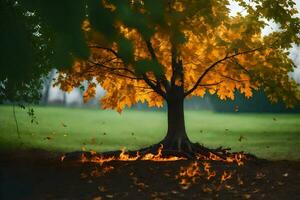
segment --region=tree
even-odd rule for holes
[[[89,54],[87,46],[84,40],[84,36],[81,30],[81,23],[84,18],[84,14],[85,6],[84,1],[71,1],[49,0],[42,1],[36,0],[0,0],[0,26],[1,30],[0,35],[0,67],[1,71],[0,78],[0,103],[4,102],[25,103],[38,103],[41,97],[42,87],[45,78],[49,72],[54,67],[58,69],[72,66],[72,60],[74,56],[81,58],[87,58]],[[68,17],[65,14],[69,12]]]
[[[7,101],[15,103],[37,103],[40,97],[40,93],[42,81],[42,76],[47,74],[49,67],[49,61],[48,57],[51,53],[49,50],[50,43],[48,40],[47,34],[40,29],[38,17],[32,13],[24,9],[14,1],[2,0],[0,3],[0,13],[1,17],[0,30],[1,28],[0,37],[0,41],[1,45],[0,50],[0,68],[1,72],[0,77],[0,102]]]
[[[230,17],[229,0],[165,0],[119,1],[115,0],[97,1],[90,0],[87,5],[88,15],[81,25],[92,55],[87,59],[76,59],[73,68],[62,70],[58,78],[58,82],[63,90],[70,91],[75,87],[80,87],[85,80],[89,83],[84,94],[85,102],[95,95],[95,88],[98,83],[106,90],[106,95],[101,100],[102,108],[113,108],[120,112],[125,108],[140,101],[147,102],[149,106],[161,106],[166,102],[168,110],[168,130],[164,139],[159,143],[164,145],[164,149],[190,153],[197,152],[208,153],[208,149],[190,141],[185,129],[183,103],[185,98],[196,96],[202,96],[207,92],[212,94],[216,93],[221,100],[234,99],[234,93],[237,89],[249,99],[252,95],[252,90],[263,89],[271,102],[284,101],[287,106],[292,106],[299,102],[300,97],[296,82],[287,75],[296,67],[288,55],[288,50],[293,43],[300,44],[300,19],[296,17],[297,11],[293,0],[255,0],[251,1],[235,0],[244,8],[245,13]],[[280,29],[266,36],[262,36],[262,29],[267,25],[266,20],[272,20],[279,25]]]
[[[47,77],[46,76],[43,82],[43,89],[44,89],[41,102],[43,105],[47,105],[48,103],[50,91],[52,87],[53,84],[52,83],[54,79],[56,72],[56,70],[55,69],[51,69],[51,70]]]

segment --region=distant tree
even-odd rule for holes
[[[53,81],[55,77],[56,71],[55,69],[51,69],[50,73],[45,78],[43,82],[43,88],[44,90],[41,103],[44,105],[47,105],[48,104],[49,96],[51,89],[53,85]]]
[[[58,77],[58,82],[63,90],[70,91],[75,87],[80,87],[85,80],[89,83],[84,95],[85,102],[95,96],[96,85],[100,84],[107,92],[101,100],[102,108],[114,108],[119,112],[137,102],[147,102],[149,107],[154,106],[160,107],[166,102],[168,110],[168,130],[166,136],[159,144],[163,144],[166,150],[178,151],[190,153],[199,152],[207,152],[206,148],[191,142],[188,137],[185,128],[183,102],[185,98],[196,96],[202,96],[207,92],[217,95],[221,100],[234,99],[234,93],[237,89],[249,99],[252,95],[252,90],[263,89],[271,102],[276,102],[281,98],[289,107],[299,102],[299,93],[296,83],[287,75],[296,67],[288,55],[288,51],[292,43],[300,44],[300,19],[296,17],[297,11],[293,0],[255,0],[251,1],[235,0],[245,9],[246,15],[229,16],[228,0],[168,0],[164,1],[152,0],[127,1],[107,0],[105,1],[88,1],[88,16],[82,25],[91,53],[89,59],[76,59],[72,69],[63,70]],[[262,37],[262,29],[267,25],[265,20],[273,20],[280,26],[279,30]]]
[[[38,103],[41,99],[44,81],[50,70],[54,68],[58,69],[65,68],[72,66],[74,57],[81,58],[88,58],[89,52],[81,28],[81,24],[85,16],[85,1],[80,0],[76,1],[46,0],[42,1],[38,0],[0,0],[0,70],[0,102],[29,103]]]
[[[37,103],[40,98],[40,94],[43,78],[48,72],[50,68],[49,63],[49,58],[52,52],[49,50],[50,44],[46,33],[41,29],[38,16],[26,10],[15,1],[1,0],[0,3],[0,50],[0,102],[7,101],[18,103]]]

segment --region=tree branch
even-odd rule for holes
[[[207,68],[206,69],[198,79],[194,86],[184,94],[184,98],[185,97],[192,93],[198,86],[204,78],[210,71],[211,70],[216,66],[224,61],[227,61],[225,60],[230,59],[240,55],[245,54],[251,53],[262,49],[264,47],[260,47],[258,48],[249,50],[241,52],[239,52],[235,54],[229,56],[227,55],[222,59],[219,60],[215,62]]]
[[[176,63],[176,50],[174,46],[172,44],[171,51],[171,61],[172,59],[171,64],[172,71],[171,82],[171,83],[172,88],[175,84],[176,78],[176,71],[175,67]]]
[[[133,80],[144,80],[143,78],[135,77],[137,76],[133,77],[123,74],[116,73],[115,71],[122,70],[130,72],[134,73],[133,72],[126,68],[117,68],[109,67],[105,65],[104,65],[101,63],[96,63],[92,61],[87,61],[90,63],[96,66],[101,67],[109,71],[107,72],[110,73],[111,73],[118,76],[126,78]]]
[[[92,63],[94,65],[106,68],[112,70],[112,71],[117,70],[122,70],[128,72],[133,75],[135,76],[135,73],[131,70],[127,68],[121,67],[109,67],[105,65],[102,63],[97,63],[90,60],[88,62]]]
[[[152,45],[150,40],[145,40],[147,47],[148,50],[151,56],[151,58],[157,62],[158,62],[158,60],[155,54],[155,52]],[[160,83],[159,79],[161,79],[161,81],[166,90],[169,90],[169,84],[167,79],[165,75],[164,74],[159,78],[157,78],[158,82],[159,83]]]
[[[114,50],[110,48],[99,46],[101,45],[88,45],[89,48],[93,48],[102,49],[112,53],[118,58],[121,58],[118,53]]]
[[[249,71],[238,62],[235,58],[231,58],[231,59],[233,62],[233,64],[235,64],[240,68],[246,72],[249,73]]]
[[[209,86],[213,86],[218,85],[223,82],[225,82],[223,80],[215,83],[207,84],[199,84],[198,86],[206,87]]]
[[[241,82],[250,81],[248,80],[240,80],[233,78],[229,76],[226,76],[221,74],[222,77],[232,80],[232,81]]]
[[[157,93],[165,99],[166,99],[166,94],[160,87],[159,85],[159,87],[148,78],[146,74],[144,74],[142,75],[145,82]]]
[[[143,73],[142,78],[136,78],[125,76],[127,75],[115,74],[126,78],[127,78],[139,80],[143,80],[156,92],[164,98],[166,98],[166,95],[162,89],[156,85],[158,82],[155,81],[148,78],[146,74],[144,74]],[[114,50],[110,48],[104,47],[97,45],[89,45],[90,48],[97,48],[102,49],[108,51],[112,53],[118,58],[122,59],[115,50]],[[147,46],[152,58],[153,59],[157,60],[154,50],[150,41],[148,39],[146,42]],[[132,71],[126,68],[112,68],[102,65],[98,63],[93,63],[97,65],[114,71],[115,69],[118,70],[123,70],[127,71],[132,74],[136,76],[136,74]]]

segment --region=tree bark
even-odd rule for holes
[[[184,110],[184,93],[182,88],[178,86],[175,86],[169,91],[167,95],[168,121],[168,128],[167,133],[165,137],[161,143],[164,145],[164,149],[179,151],[192,152],[191,142],[190,141],[187,135],[185,127]]]

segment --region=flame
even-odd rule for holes
[[[82,153],[80,159],[80,160],[82,163],[87,162],[88,162],[88,160],[84,153]]]
[[[97,152],[92,150],[90,151],[90,155],[88,158],[85,153],[82,153],[79,160],[84,163],[85,162],[89,162],[98,163],[101,165],[106,162],[115,161],[132,161],[141,160],[160,161],[158,162],[165,161],[169,161],[186,160],[186,157],[170,156],[166,157],[162,155],[163,150],[163,146],[162,143],[158,149],[156,154],[150,153],[145,154],[141,156],[139,151],[137,151],[135,156],[131,156],[126,150],[125,148],[122,149],[119,155],[120,156],[111,156],[97,155]],[[196,155],[197,160],[208,160],[221,161],[229,163],[237,163],[239,167],[240,166],[244,164],[244,161],[248,159],[244,153],[238,153],[226,155],[225,159],[213,153],[209,153],[209,154],[210,155],[206,156],[200,154]],[[209,175],[208,178],[214,177],[215,175],[214,171],[209,170],[210,166],[206,165],[209,163],[204,163],[206,173]],[[62,155],[60,159],[62,163],[67,155]]]
[[[163,145],[161,143],[160,146],[158,149],[158,151],[156,155],[152,154],[153,153],[148,153],[141,157],[140,159],[143,160],[160,161],[174,161],[181,160],[185,160],[187,159],[183,157],[171,156],[167,157],[163,157],[162,153],[163,149]]]
[[[209,180],[217,176],[217,172],[211,168],[211,164],[207,161],[219,161],[229,163],[235,163],[239,166],[243,165],[247,159],[246,154],[242,153],[230,153],[226,152],[222,156],[216,153],[210,153],[206,156],[200,154],[196,155],[196,161],[192,162],[189,166],[185,167],[181,167],[179,173],[175,177],[179,182],[180,187],[185,190],[190,188],[194,184],[201,178]],[[163,156],[163,146],[162,143],[157,150],[157,154],[148,153],[141,155],[138,150],[134,156],[132,153],[127,152],[125,148],[122,149],[119,155],[115,156],[100,155],[95,151],[91,150],[90,154],[82,153],[79,160],[83,163],[88,162],[96,163],[101,165],[108,162],[113,161],[134,161],[138,160],[159,161],[171,161],[184,160],[188,159],[184,157],[172,156]],[[105,168],[104,166],[100,172],[97,168],[90,173],[90,177],[97,177],[110,171],[115,168],[112,167]],[[227,171],[223,171],[220,174],[220,188],[222,183],[232,178],[234,172]],[[243,182],[238,175],[238,184],[242,186]],[[142,187],[146,187],[146,184],[136,182],[136,184]],[[66,155],[62,155],[60,159],[63,162],[66,156]],[[213,191],[210,189],[204,188],[203,191]],[[225,187],[227,187],[225,183]]]
[[[217,172],[216,171],[212,169],[211,164],[207,162],[203,162],[195,161],[188,166],[186,167],[181,167],[179,172],[177,176],[174,177],[179,180],[179,184],[181,188],[185,190],[192,186],[192,184],[195,184],[197,180],[201,178],[205,178],[205,179],[209,180],[217,176]],[[220,176],[220,184],[221,184],[227,180],[232,178],[233,174],[232,172],[228,171],[223,171],[221,175]],[[221,185],[218,186],[221,187]]]
[[[98,163],[101,165],[106,162],[115,161],[132,161],[141,160],[160,161],[158,162],[165,161],[169,161],[186,160],[186,158],[182,157],[173,156],[165,157],[162,155],[163,147],[163,146],[162,143],[158,149],[157,154],[148,153],[144,155],[141,156],[139,152],[140,151],[137,151],[135,156],[130,156],[128,152],[127,153],[125,148],[124,147],[121,151],[119,155],[120,156],[114,157],[116,156],[98,156],[95,151],[90,151],[91,157],[92,158],[88,158],[84,153],[81,154],[80,161],[84,163],[85,162],[89,162]],[[63,161],[63,159],[60,160]]]
[[[228,156],[226,159],[227,162],[235,162],[239,165],[237,166],[240,166],[244,164],[244,160],[245,160],[247,159],[245,154],[241,153],[238,153],[234,154],[232,156]]]
[[[224,171],[221,177],[221,183],[222,183],[227,180],[231,178],[232,176],[231,172],[228,172]]]
[[[201,173],[199,167],[199,163],[197,162],[193,162],[191,165],[186,168],[182,167],[181,168],[179,176],[182,177],[186,176],[188,177],[192,177],[201,175]]]
[[[182,189],[187,189],[201,177],[205,177],[208,180],[216,176],[216,172],[213,170],[211,170],[211,166],[209,163],[205,162],[202,163],[200,162],[195,161],[188,166],[186,167],[181,167],[180,170],[179,174],[174,178],[179,179],[179,183]],[[203,171],[201,171],[201,163],[203,166]]]
[[[65,154],[63,155],[62,155],[60,159],[61,161],[62,162],[63,162],[66,156]]]
[[[240,166],[243,165],[245,160],[247,159],[246,155],[243,153],[237,153],[226,155],[226,157],[225,159],[217,155],[210,152],[209,151],[209,155],[210,156],[206,157],[202,155],[196,155],[197,160],[208,160],[221,161],[229,163],[237,163],[239,167]]]
[[[139,157],[139,153],[136,153],[138,154],[134,157],[130,157],[130,156],[129,154],[125,152],[125,148],[123,148],[119,156],[119,159],[117,160],[122,161],[134,161],[138,159]]]
[[[162,143],[158,149],[156,154],[150,153],[145,154],[141,156],[139,151],[136,152],[136,155],[133,156],[128,153],[124,147],[118,156],[111,156],[97,155],[97,152],[92,150],[90,151],[90,155],[88,156],[84,153],[81,154],[79,159],[81,163],[88,162],[97,163],[101,165],[104,163],[112,161],[133,161],[140,160],[159,161],[157,162],[166,161],[170,161],[185,160],[188,158],[175,156],[170,156],[166,157],[162,155],[163,149]],[[239,166],[243,165],[247,157],[243,152],[231,154],[227,154],[225,159],[217,154],[211,153],[209,152],[209,156],[205,156],[200,154],[196,155],[197,161],[202,160],[209,160],[220,161],[230,163],[235,163]],[[199,169],[199,165],[195,162],[187,169],[187,176],[192,177],[198,176],[200,173]],[[208,181],[211,178],[216,176],[216,172],[211,170],[210,169],[210,164],[204,161],[204,172],[206,172]],[[62,155],[60,159],[62,163],[67,155]],[[182,176],[186,176],[183,173]]]
[[[205,162],[203,163],[204,167],[204,170],[207,174],[207,179],[209,180],[211,178],[216,176],[216,172],[215,171],[211,171],[210,169],[211,167],[209,163]]]

